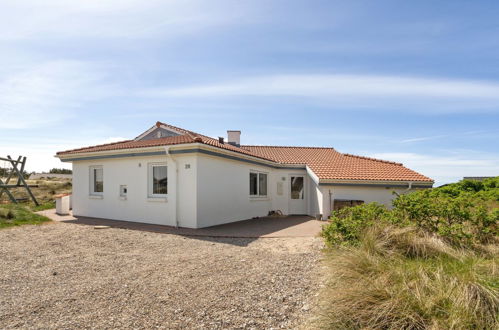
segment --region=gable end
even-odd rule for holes
[[[168,137],[178,136],[182,134],[180,134],[171,130],[161,127],[155,127],[145,132],[134,140],[137,141],[149,140]]]

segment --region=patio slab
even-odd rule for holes
[[[111,227],[152,232],[192,236],[223,237],[246,238],[275,237],[314,237],[319,236],[322,226],[328,222],[315,220],[313,217],[303,216],[266,217],[251,219],[201,229],[179,228],[170,226],[149,224],[137,222],[132,222],[88,217],[60,216],[55,213],[55,209],[36,212],[48,217],[55,221],[59,221],[84,225],[99,226],[109,226]]]

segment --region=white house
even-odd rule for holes
[[[193,228],[200,228],[257,217],[265,216],[272,210],[280,210],[283,214],[309,215],[314,216],[321,214],[327,217],[333,208],[346,201],[378,202],[389,206],[394,196],[392,192],[402,193],[415,189],[432,187],[432,180],[397,163],[341,153],[332,148],[303,147],[259,146],[240,145],[240,131],[228,131],[228,140],[211,138],[194,132],[159,122],[133,140],[58,152],[56,157],[65,162],[73,162],[73,211],[74,215]]]

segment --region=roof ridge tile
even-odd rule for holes
[[[323,149],[334,150],[336,149],[332,147],[328,147],[308,146],[285,146],[265,145],[241,145],[241,147],[247,147],[252,148],[252,147],[256,148],[260,147],[265,148],[287,148],[306,149]]]
[[[402,163],[385,160],[369,157],[356,155],[347,153],[342,153],[344,156],[351,157],[368,160],[374,161],[391,164],[402,166],[404,165]]]

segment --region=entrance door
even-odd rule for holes
[[[304,175],[290,175],[290,187],[289,214],[302,215],[307,214],[306,189],[305,190],[306,184],[306,179]]]

